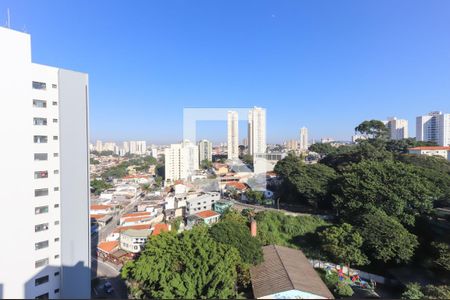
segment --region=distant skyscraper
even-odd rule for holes
[[[302,127],[300,130],[300,139],[299,148],[301,151],[305,151],[308,150],[309,145],[308,142],[308,130],[306,127]]]
[[[432,112],[427,115],[423,116],[418,116],[416,119],[416,140],[421,141],[430,141],[435,143],[441,146],[450,146],[450,114],[444,114],[441,112]]]
[[[249,153],[250,155],[261,154],[266,153],[267,144],[266,143],[266,110],[263,108],[255,107],[249,111],[248,116],[248,133]]]
[[[165,149],[165,175],[166,179],[172,182],[179,179],[183,180],[188,179],[193,175],[194,171],[199,169],[199,161],[198,146],[188,141],[184,141],[183,143],[179,144],[171,144],[170,147]]]
[[[130,149],[129,142],[125,141],[123,143],[123,149],[125,154],[130,152]]]
[[[0,176],[1,187],[0,229],[2,240],[0,251],[0,298],[51,299],[66,298],[83,299],[91,297],[91,247],[89,204],[88,97],[88,74],[31,63],[31,38],[28,34],[0,27],[0,98],[2,102],[0,124],[2,135],[2,146],[0,150],[0,163],[4,170]],[[4,147],[6,142],[15,147]]]
[[[290,140],[288,141],[287,141],[286,145],[286,149],[289,151],[294,151],[298,150],[298,144],[297,140]]]
[[[103,144],[101,140],[97,140],[96,143],[95,150],[98,152],[102,152],[103,150]]]
[[[205,160],[212,161],[212,144],[210,141],[206,140],[202,140],[198,143],[199,151],[199,161],[200,163]]]
[[[388,118],[388,120],[384,122],[389,131],[389,138],[393,140],[399,140],[403,139],[408,138],[408,121],[403,119],[398,119],[394,117],[390,118]]]
[[[228,111],[227,118],[227,126],[228,132],[227,139],[228,139],[227,143],[228,159],[238,159],[239,155],[238,122],[238,113],[235,111]]]

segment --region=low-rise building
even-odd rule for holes
[[[126,251],[133,253],[139,253],[143,248],[147,240],[149,235],[151,234],[151,230],[147,229],[142,229],[138,230],[134,229],[130,229],[123,231],[120,235],[120,248]]]
[[[214,211],[220,214],[223,214],[229,209],[233,206],[233,202],[226,200],[220,200],[216,202],[215,202],[213,206]]]
[[[439,156],[444,158],[448,160],[450,160],[450,147],[444,146],[421,146],[423,147],[419,147],[409,148],[409,153],[412,154],[420,155],[435,156]]]
[[[186,219],[186,227],[187,229],[191,229],[194,225],[204,223],[208,225],[211,225],[218,222],[220,218],[220,214],[211,210],[207,210],[195,214],[189,215]]]
[[[90,205],[90,214],[95,214],[93,215],[100,214],[109,214],[113,212],[114,211],[114,207],[111,205],[97,204],[94,204]]]
[[[220,193],[218,192],[207,192],[209,193],[200,194],[196,197],[189,199],[186,200],[186,214],[189,215],[195,214],[202,211],[211,210],[213,205],[216,201],[220,200]]]

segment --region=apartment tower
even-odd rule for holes
[[[212,144],[210,141],[203,139],[205,140],[201,140],[198,144],[199,150],[199,161],[200,163],[205,160],[210,161],[212,161]]]
[[[427,141],[434,142],[440,146],[450,146],[450,114],[444,114],[441,112],[431,112],[427,115],[421,116],[416,117],[416,140],[421,141]]]
[[[266,153],[267,144],[266,143],[266,110],[263,108],[255,107],[249,111],[248,116],[248,136],[249,150],[249,154],[255,156],[255,154],[261,154]]]
[[[235,111],[228,111],[227,116],[227,127],[228,131],[227,138],[227,145],[228,159],[238,159],[239,155],[239,149],[238,128],[238,113]]]
[[[0,121],[2,139],[13,147],[0,147],[0,163],[3,168],[0,178],[2,189],[0,217],[0,228],[3,241],[0,250],[0,298],[91,298],[89,191],[88,114],[88,74],[31,63],[31,38],[28,34],[0,27],[0,95],[3,116]]]
[[[301,151],[305,151],[308,150],[309,145],[308,142],[308,130],[306,127],[302,127],[300,130],[300,137],[299,148]]]

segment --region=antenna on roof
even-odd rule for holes
[[[10,28],[11,28],[10,25],[10,11],[8,7],[7,10],[7,27]]]

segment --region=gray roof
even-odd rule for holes
[[[147,237],[151,234],[152,230],[148,229],[129,229],[122,232],[122,235],[126,235],[132,237]]]
[[[293,249],[276,245],[263,246],[264,262],[257,266],[252,267],[250,270],[254,298],[258,298],[290,290],[298,290],[327,298],[334,299],[332,294],[305,256],[300,250]]]

